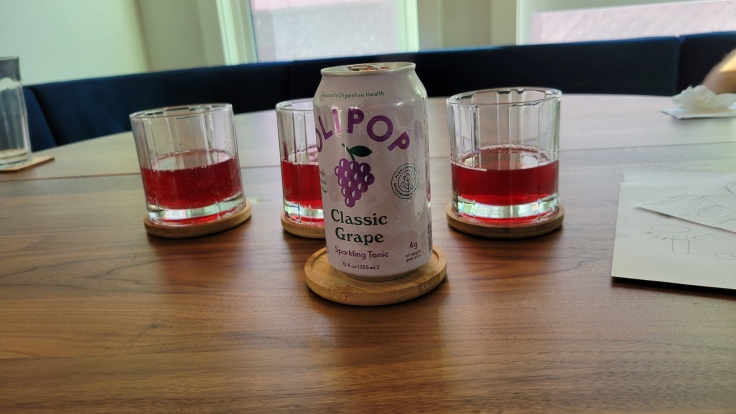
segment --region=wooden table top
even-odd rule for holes
[[[450,201],[450,178],[442,100],[432,100],[432,161],[433,241],[447,255],[447,279],[434,290],[410,302],[373,308],[338,305],[314,295],[305,285],[303,265],[311,255],[324,246],[324,241],[298,238],[283,232],[280,223],[281,191],[273,112],[239,116],[240,135],[245,193],[253,205],[252,218],[242,226],[220,234],[185,240],[160,239],[146,234],[143,224],[145,205],[133,144],[125,133],[44,152],[57,156],[56,161],[18,174],[0,174],[0,332],[0,413],[228,412],[576,412],[719,413],[736,412],[736,295],[731,291],[612,279],[610,275],[619,188],[625,170],[733,172],[736,168],[736,119],[677,121],[657,112],[669,102],[664,98],[577,95],[563,98],[560,192],[566,215],[562,229],[541,237],[508,241],[484,240],[460,234],[447,226],[443,208]]]

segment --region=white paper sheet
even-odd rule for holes
[[[662,109],[661,111],[678,119],[702,118],[732,117],[736,116],[736,94],[729,93],[719,94],[715,94],[702,84],[694,87],[689,87],[673,97],[672,102],[677,106],[674,108]]]
[[[671,108],[661,109],[661,112],[671,116],[677,119],[685,119],[708,118],[715,118],[736,117],[736,107],[732,107],[721,111],[699,112],[677,108]]]
[[[646,173],[627,174],[627,180],[621,184],[611,276],[616,277],[731,289],[736,289],[736,234],[636,207],[638,204],[682,190],[682,183],[692,181],[681,174],[668,176],[679,180],[676,184],[668,181],[664,175],[655,173],[650,176]],[[638,181],[627,181],[633,177]]]
[[[736,193],[731,189],[736,187],[736,174],[730,174],[713,180],[704,182],[687,188],[669,193],[662,197],[651,197],[645,202],[638,205],[643,208],[697,223],[722,229],[736,233]]]

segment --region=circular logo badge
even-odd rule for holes
[[[420,169],[414,164],[408,163],[399,167],[393,174],[391,185],[396,196],[403,199],[408,199],[414,196],[420,187],[421,181]]]

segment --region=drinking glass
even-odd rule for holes
[[[281,102],[276,105],[281,169],[283,189],[283,205],[285,217],[297,224],[323,227],[324,223],[322,197],[317,156],[317,139],[313,114],[313,106],[312,97]]]
[[[19,67],[19,57],[0,57],[0,169],[12,167],[31,160],[31,150],[26,109]]]
[[[188,106],[170,107],[137,112],[130,115],[140,165],[148,212],[148,219],[156,224],[177,226],[209,223],[237,213],[245,208],[245,198],[242,186],[232,108],[231,104],[204,104]]]
[[[452,96],[447,101],[451,159],[452,189],[452,211],[464,220],[485,224],[502,226],[546,221],[558,212],[558,165],[560,90],[531,87],[514,87],[473,91]]]

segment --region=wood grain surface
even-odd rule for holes
[[[448,227],[444,207],[450,200],[450,167],[448,158],[431,159],[433,237],[448,259],[446,280],[424,296],[400,304],[368,308],[342,305],[320,298],[306,287],[303,266],[310,256],[324,246],[324,240],[300,238],[283,231],[279,217],[281,202],[280,171],[276,165],[242,169],[246,195],[252,205],[252,217],[244,224],[225,232],[193,239],[162,239],[147,234],[141,220],[146,208],[139,174],[20,179],[0,183],[0,413],[60,413],[421,412],[557,412],[736,413],[736,295],[730,291],[611,279],[610,275],[619,187],[624,170],[733,172],[736,167],[736,144],[718,136],[710,143],[662,145],[645,134],[629,131],[638,146],[566,149],[560,155],[560,196],[566,212],[562,228],[541,237],[519,240],[489,240],[465,235]],[[590,140],[614,140],[622,131],[592,134]],[[96,142],[97,155],[109,154],[106,139]]]

